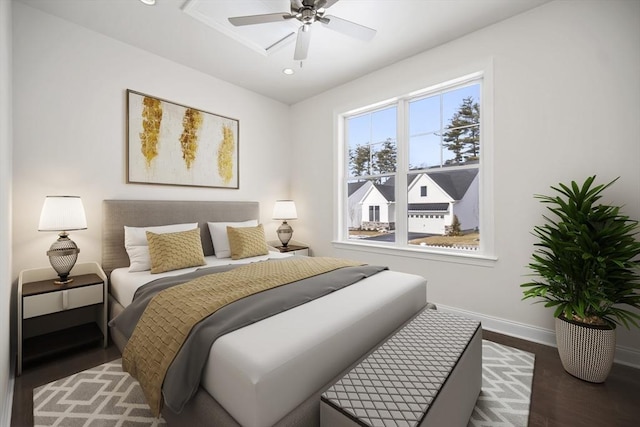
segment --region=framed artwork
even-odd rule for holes
[[[239,120],[210,113],[127,89],[127,183],[174,185],[239,189],[238,167],[239,141]]]

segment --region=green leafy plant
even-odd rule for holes
[[[612,327],[623,325],[628,328],[630,324],[639,327],[640,315],[623,305],[640,310],[640,277],[638,273],[639,262],[635,259],[640,253],[640,243],[634,237],[637,233],[638,222],[622,214],[619,207],[600,204],[596,204],[604,190],[613,184],[618,178],[605,185],[593,185],[596,176],[591,176],[580,186],[572,180],[570,187],[561,183],[556,187],[550,187],[560,195],[551,196],[535,195],[557,218],[544,217],[546,224],[534,227],[533,233],[539,240],[532,256],[533,260],[528,266],[539,279],[521,285],[525,290],[523,299],[541,298],[547,307],[555,307],[554,315],[585,323],[608,325]]]

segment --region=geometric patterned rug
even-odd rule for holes
[[[166,425],[165,419],[153,417],[146,402],[138,382],[127,373],[122,372],[121,358],[33,389],[34,426],[70,426],[100,427],[115,426],[154,426]]]
[[[33,389],[34,426],[85,427],[147,426],[152,427],[166,425],[165,420],[154,418],[150,412],[137,381],[121,370],[121,360],[118,359]],[[467,427],[527,427],[528,419],[534,364],[534,355],[514,348],[483,340],[483,383],[481,392]]]
[[[534,368],[535,355],[521,350],[489,341],[483,339],[483,376],[481,392],[469,421],[468,427],[494,427],[503,426],[526,427],[528,423],[529,410]]]

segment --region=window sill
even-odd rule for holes
[[[374,253],[392,256],[409,257],[419,259],[445,262],[486,267],[494,267],[498,259],[496,256],[482,254],[468,253],[457,251],[442,249],[443,250],[433,249],[414,248],[406,247],[404,248],[381,244],[357,242],[333,241],[332,244],[334,248],[343,250]]]

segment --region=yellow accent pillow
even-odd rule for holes
[[[151,262],[151,273],[158,273],[185,268],[205,265],[204,256],[200,236],[200,228],[187,231],[171,233],[157,234],[152,232],[146,231]]]
[[[255,227],[227,227],[227,232],[231,256],[233,260],[268,254],[268,249],[262,224]]]

